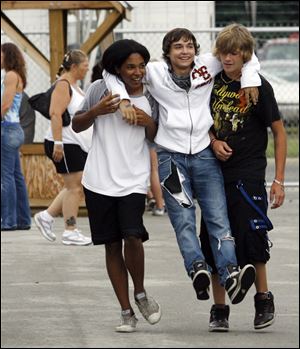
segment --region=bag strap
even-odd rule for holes
[[[70,84],[68,80],[66,79],[59,79],[53,84],[56,85],[56,83],[62,81],[66,81],[68,83],[69,87],[70,97],[72,97],[72,89]]]
[[[268,231],[273,229],[273,226],[271,221],[270,220],[263,212],[253,201],[249,195],[245,190],[243,187],[243,184],[241,180],[239,180],[236,186],[239,191],[240,191],[242,195],[245,199],[256,212],[258,212],[265,222],[267,226],[267,229]]]

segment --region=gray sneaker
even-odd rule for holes
[[[90,245],[92,242],[91,238],[89,237],[84,236],[78,229],[76,229],[72,231],[64,231],[64,233],[62,235],[62,243],[65,245],[74,245],[83,246]]]
[[[50,222],[42,218],[41,213],[37,213],[34,215],[34,219],[35,223],[43,236],[44,237],[48,240],[52,242],[53,242],[56,240],[56,236],[53,232],[52,230],[53,228],[53,221]]]
[[[162,314],[160,305],[151,297],[146,294],[146,297],[143,298],[139,300],[135,299],[135,302],[144,318],[151,324],[155,324],[160,321],[161,316]]]
[[[138,320],[134,314],[132,316],[130,315],[121,315],[121,321],[120,325],[115,328],[116,333],[117,332],[121,332],[128,333],[136,331],[136,325],[138,321]]]

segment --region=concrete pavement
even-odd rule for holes
[[[146,268],[145,283],[147,291],[161,303],[163,312],[161,323],[151,326],[143,318],[132,302],[139,320],[136,333],[122,334],[114,332],[114,328],[119,322],[120,309],[106,273],[103,247],[98,246],[78,247],[62,245],[60,241],[63,223],[62,218],[56,219],[55,228],[58,239],[53,243],[44,239],[34,225],[30,231],[1,232],[1,306],[1,348],[195,348],[295,348],[299,347],[299,199],[299,188],[288,188],[285,206],[269,213],[275,228],[269,235],[274,244],[269,265],[269,286],[274,294],[277,316],[275,324],[265,330],[257,331],[253,329],[254,308],[253,304],[254,288],[250,290],[242,304],[230,306],[230,333],[208,333],[208,321],[211,301],[197,301],[191,282],[186,275],[173,231],[167,217],[154,217],[149,213],[145,213],[145,224],[150,233],[150,240],[145,243]],[[79,227],[89,235],[88,218],[82,217],[79,221]]]
[[[286,162],[285,177],[285,182],[286,186],[290,187],[291,186],[299,186],[299,158],[287,158]],[[275,162],[274,158],[268,158],[268,165],[266,171],[266,179],[267,183],[272,183],[275,173]]]

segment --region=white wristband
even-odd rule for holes
[[[283,182],[278,180],[276,178],[272,181],[275,182],[277,184],[278,184],[284,187],[284,183]]]
[[[63,142],[61,141],[54,141],[54,144],[57,145],[63,145]]]

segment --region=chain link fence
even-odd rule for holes
[[[267,78],[271,83],[285,123],[288,137],[288,157],[298,157],[299,153],[299,52],[299,31],[298,27],[281,27],[273,28],[249,28],[256,40],[257,46],[257,54],[263,52],[264,48],[273,43],[280,43],[280,40],[291,41],[296,42],[298,58],[291,60],[289,56],[285,63],[293,64],[293,66],[275,67],[271,74]],[[167,30],[134,30],[118,29],[114,31],[115,39],[133,39],[143,44],[149,49],[152,60],[161,60],[162,50],[162,40]],[[25,52],[24,54],[26,59],[28,72],[28,86],[26,90],[29,96],[46,90],[50,84],[50,79],[46,74]],[[221,28],[213,28],[204,30],[192,30],[195,35],[200,46],[200,52],[204,53],[211,50],[215,37]],[[25,34],[41,51],[45,56],[49,58],[49,34],[46,32],[31,32]],[[42,142],[45,134],[49,126],[49,121],[38,114],[36,120],[35,135],[34,142]],[[291,73],[285,80],[271,81],[271,78],[280,71]],[[268,156],[273,157],[273,140],[270,132],[270,140],[268,150]],[[11,41],[2,31],[1,36],[1,43]],[[264,74],[264,70],[263,56],[261,56],[262,69],[261,73]],[[288,52],[283,47],[280,51]],[[277,60],[272,59],[273,63],[277,63]]]

